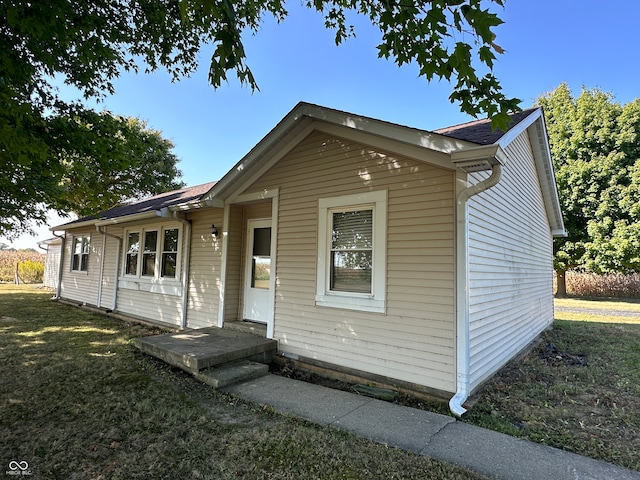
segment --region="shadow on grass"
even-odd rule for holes
[[[484,478],[468,471],[426,458],[380,445],[341,431],[278,415],[268,409],[215,392],[185,373],[142,355],[132,345],[133,338],[160,332],[146,327],[92,314],[76,307],[49,302],[50,294],[28,289],[5,291],[0,285],[0,463],[27,462],[34,479],[221,479],[298,479],[302,478],[347,479],[429,478],[435,480],[463,480]]]

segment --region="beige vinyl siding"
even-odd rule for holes
[[[239,319],[241,310],[239,307],[241,292],[241,285],[242,271],[241,266],[243,261],[242,242],[244,228],[243,207],[238,205],[231,205],[229,219],[227,249],[227,262],[225,288],[224,320],[234,321]]]
[[[65,243],[65,250],[62,268],[61,295],[62,298],[75,301],[89,305],[97,306],[100,277],[100,265],[102,257],[102,237],[95,230],[81,229],[67,232]],[[77,272],[72,271],[72,254],[74,239],[79,236],[90,236],[90,244],[87,271]]]
[[[222,254],[222,233],[223,209],[208,209],[194,213],[189,216],[192,223],[189,284],[187,310],[187,328],[200,328],[217,325],[218,307],[220,299],[221,279],[220,273]],[[220,233],[216,238],[211,233],[211,224],[217,225]]]
[[[525,131],[505,149],[508,157],[500,183],[492,189],[471,199],[469,203],[469,293],[470,335],[470,367],[471,389],[475,388],[536,337],[553,319],[552,282],[552,239],[532,156],[528,137]]]
[[[316,131],[282,159],[245,193],[279,188],[275,323],[274,334],[284,352],[450,392],[455,390],[454,347],[454,212],[453,173],[424,163],[371,150],[364,146],[335,138]],[[376,190],[387,190],[387,272],[386,315],[334,308],[315,306],[318,221],[318,199]]]
[[[120,288],[118,292],[117,305],[117,309],[119,312],[138,317],[154,322],[171,325],[180,326],[181,318],[181,296],[167,295],[140,290],[133,290]]]

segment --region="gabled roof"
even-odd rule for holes
[[[301,101],[219,181],[158,195],[138,202],[108,210],[95,216],[83,218],[52,229],[56,230],[88,225],[104,225],[166,215],[168,211],[186,210],[207,205],[221,207],[230,202],[313,131],[319,131],[424,161],[426,151],[432,152],[428,156],[429,162],[450,170],[464,169],[463,164],[472,164],[481,169],[505,161],[504,149],[519,135],[525,132],[529,135],[547,212],[554,234],[561,235],[564,230],[542,108],[526,109],[511,116],[512,120],[506,132],[491,129],[490,120],[479,120],[433,131],[422,130],[307,103]]]

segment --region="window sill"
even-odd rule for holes
[[[70,274],[71,273],[75,275],[88,275],[88,271],[78,270],[70,270]]]
[[[385,313],[385,301],[366,296],[346,296],[333,294],[331,295],[316,295],[316,306],[345,309],[375,313]]]

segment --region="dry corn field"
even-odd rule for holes
[[[596,297],[635,298],[640,298],[640,274],[615,274],[599,275],[592,273],[587,273],[568,271],[566,273],[567,295],[572,296]],[[554,292],[555,290],[555,278],[554,280]]]

